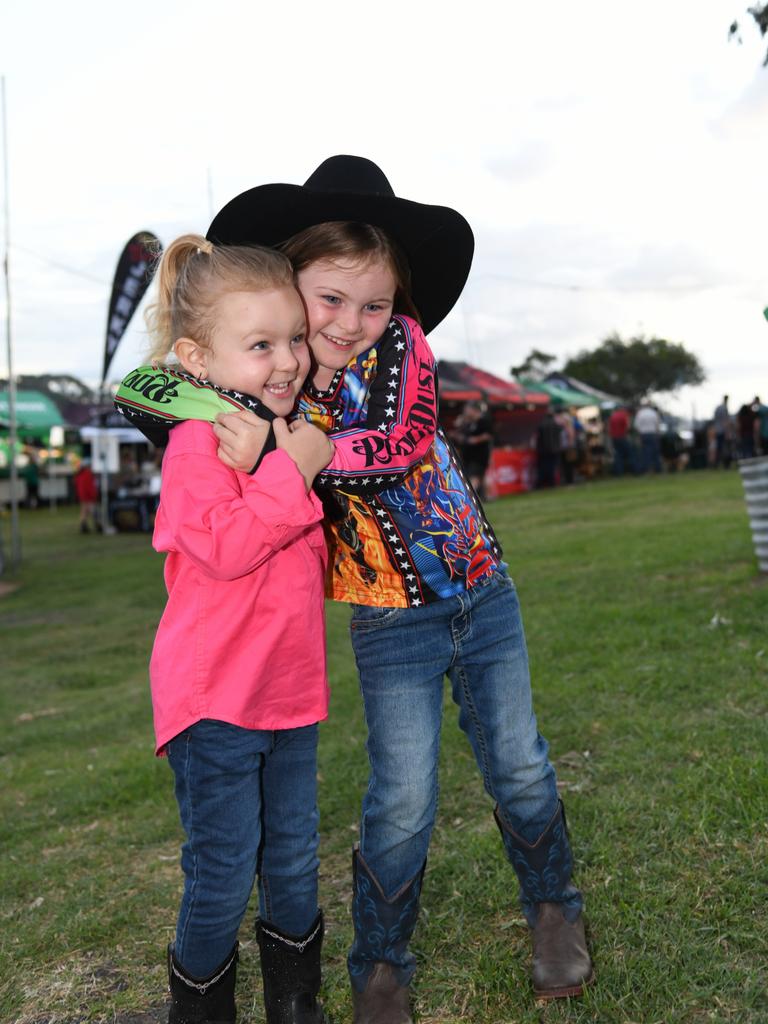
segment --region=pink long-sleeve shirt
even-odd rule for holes
[[[161,493],[153,537],[154,549],[167,552],[164,575],[169,597],[154,642],[150,671],[157,753],[177,734],[205,717],[252,729],[286,729],[312,724],[327,717],[328,702],[323,597],[326,551],[321,524],[322,506],[315,495],[307,492],[304,481],[292,459],[281,449],[268,454],[253,476],[228,469],[217,457],[218,442],[209,423],[191,420],[173,428],[163,461]]]

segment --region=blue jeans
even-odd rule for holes
[[[351,636],[358,669],[368,731],[369,783],[363,803],[360,843],[361,854],[389,898],[419,873],[425,860],[436,813],[438,794],[438,759],[445,674],[449,677],[461,727],[469,739],[488,794],[497,803],[502,820],[532,844],[546,829],[558,806],[555,772],[548,759],[548,745],[538,731],[532,703],[526,645],[515,586],[505,573],[497,572],[488,580],[463,593],[421,607],[398,609],[353,605]]]
[[[652,469],[656,473],[661,473],[662,469],[660,455],[660,444],[658,435],[647,433],[640,435],[641,446],[640,457],[640,472],[644,474]]]
[[[175,737],[167,747],[169,762],[175,776],[175,793],[186,838],[181,859],[185,881],[174,946],[175,955],[186,971],[196,978],[207,978],[232,950],[258,872],[260,915],[285,932],[303,936],[317,916],[318,822],[316,779],[317,725],[277,731],[250,730],[219,721],[204,719]]]
[[[633,446],[627,437],[612,439],[614,453],[614,457],[612,465],[612,471],[613,475],[622,476],[625,472],[629,473],[634,472],[634,453]]]

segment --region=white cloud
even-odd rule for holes
[[[383,167],[399,195],[460,208],[473,225],[477,242],[475,266],[462,303],[432,337],[439,356],[470,359],[501,373],[535,346],[562,356],[596,345],[609,332],[654,334],[681,341],[699,355],[712,377],[698,392],[701,408],[714,404],[724,389],[743,398],[766,373],[768,286],[765,279],[764,127],[768,110],[768,71],[760,68],[764,45],[739,6],[648,0],[628,13],[607,0],[547,4],[392,0],[384,7],[341,1],[271,5],[137,0],[129,10],[89,0],[35,4],[6,0],[0,60],[8,91],[14,331],[18,371],[68,371],[92,380],[99,374],[111,277],[123,243],[137,230],[147,227],[166,241],[184,230],[204,230],[212,212],[235,194],[264,180],[301,182],[322,159],[338,151],[367,155]],[[126,371],[142,354],[144,341],[137,317],[119,348],[114,372]],[[727,27],[735,16],[742,18],[744,46],[727,43]]]

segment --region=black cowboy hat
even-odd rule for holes
[[[353,221],[371,224],[382,229],[400,245],[408,260],[412,276],[411,294],[426,334],[438,325],[455,305],[469,274],[474,246],[473,234],[467,221],[457,212],[449,208],[418,203],[397,197],[381,169],[371,161],[357,156],[339,155],[325,160],[302,185],[267,184],[245,191],[227,203],[211,223],[206,237],[215,244],[258,244],[274,247],[308,227],[328,221]]]

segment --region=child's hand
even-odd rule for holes
[[[218,456],[222,462],[230,468],[244,472],[250,472],[256,464],[268,436],[270,423],[245,410],[237,413],[220,413],[212,427],[219,442]]]
[[[300,418],[289,425],[283,418],[275,418],[273,425],[277,447],[284,450],[290,456],[305,479],[307,490],[311,489],[315,477],[332,459],[335,450],[331,441],[319,428]]]

